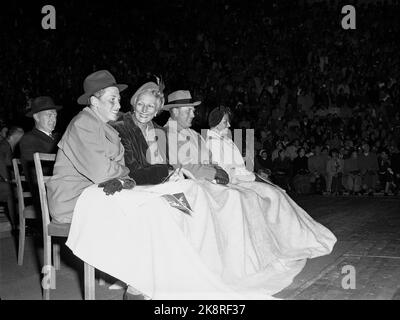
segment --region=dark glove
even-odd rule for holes
[[[103,190],[106,194],[107,195],[112,195],[116,192],[120,192],[123,188],[123,186],[120,180],[115,178],[114,178],[101,183],[97,186],[100,188],[103,188]]]
[[[136,185],[136,184],[135,180],[127,178],[123,178],[125,179],[119,179],[123,181],[123,189],[131,189],[135,187]]]
[[[215,179],[218,184],[221,184],[225,185],[229,183],[229,176],[226,171],[221,168],[222,167],[217,166],[213,167],[216,169]]]
[[[116,192],[120,192],[123,189],[132,189],[136,184],[134,180],[128,179],[119,179],[115,178],[107,181],[103,182],[98,185],[99,188],[103,188],[103,190],[106,194],[107,195],[112,195]]]

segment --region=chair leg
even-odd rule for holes
[[[18,256],[18,265],[23,265],[24,252],[25,242],[25,218],[21,218],[20,220],[19,231],[19,237]]]
[[[55,270],[60,270],[60,245],[56,243],[53,243],[53,261]]]
[[[94,267],[90,265],[85,262],[84,265],[84,290],[85,300],[95,300],[95,271]]]
[[[99,270],[97,271],[98,283],[100,286],[104,286],[106,283],[105,278],[105,274]],[[95,278],[96,276],[96,269],[95,271]]]
[[[12,195],[10,195],[7,200],[8,213],[11,225],[12,225],[12,229],[15,230],[16,226],[15,207],[14,203],[14,199]]]
[[[53,269],[51,262],[51,237],[50,237],[45,234],[44,235],[44,259],[43,261],[44,265],[42,271],[43,274],[44,272],[44,277],[42,281],[43,295],[43,299],[45,300],[49,300],[50,298],[50,290],[52,285],[53,285],[52,281],[55,281],[55,274],[51,274],[55,272]],[[49,274],[49,270],[50,272],[50,276]]]

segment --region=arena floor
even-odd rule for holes
[[[332,230],[337,237],[338,241],[331,255],[309,260],[303,270],[289,287],[274,296],[278,298],[297,300],[324,300],[331,299],[358,300],[362,299],[379,300],[400,299],[400,197],[345,197],[303,196],[294,198],[312,217]],[[37,300],[41,299],[40,274],[42,253],[40,238],[27,237],[24,265],[19,267],[17,263],[15,239],[9,236],[0,238],[0,299],[22,299]],[[75,259],[69,249],[65,247],[61,251],[62,257],[61,270],[57,272],[56,289],[51,291],[51,299],[62,300],[82,299],[83,265]],[[96,299],[105,300],[121,300],[123,293],[122,289],[110,290],[109,286],[114,280],[106,277],[104,284],[96,283]]]

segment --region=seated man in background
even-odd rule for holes
[[[0,142],[0,202],[7,202],[8,212],[11,225],[13,230],[17,229],[16,228],[16,221],[13,190],[11,184],[11,177],[10,172],[12,169],[12,160],[14,157],[14,151],[16,151],[16,146],[22,137],[24,133],[23,129],[20,127],[11,127],[7,132],[6,138]]]
[[[376,154],[370,152],[370,148],[369,144],[365,142],[362,146],[362,152],[359,156],[359,165],[361,173],[362,185],[362,193],[367,192],[369,196],[373,196],[376,186],[378,179],[378,172],[379,168]]]
[[[57,122],[57,111],[63,108],[55,104],[52,98],[47,96],[42,96],[34,99],[32,103],[32,109],[25,115],[28,117],[32,117],[34,120],[34,128],[23,136],[19,144],[21,157],[21,162],[24,173],[27,179],[28,185],[33,197],[33,202],[36,212],[40,213],[40,200],[37,185],[37,181],[35,168],[33,160],[33,154],[37,152],[44,153],[55,153],[57,149],[58,135],[53,132]],[[44,166],[43,171],[45,175],[51,175],[52,171],[52,167]]]

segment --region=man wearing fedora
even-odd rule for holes
[[[25,115],[34,119],[35,124],[33,130],[24,135],[20,142],[21,159],[27,161],[32,161],[34,152],[51,153],[55,151],[58,140],[58,134],[53,134],[57,121],[57,111],[61,109],[62,107],[55,104],[52,98],[47,96],[42,96],[34,99],[32,103],[32,109]]]
[[[33,195],[33,199],[36,211],[40,213],[40,201],[37,186],[37,182],[35,168],[33,160],[33,154],[37,152],[46,153],[56,153],[57,145],[59,139],[57,134],[53,133],[57,122],[57,113],[62,107],[55,104],[52,98],[48,96],[41,96],[33,99],[31,110],[26,115],[26,116],[34,119],[34,128],[28,133],[24,134],[19,144],[21,157],[21,161],[24,173],[26,175],[29,188]],[[43,169],[45,174],[51,174],[53,168],[44,166]]]
[[[181,166],[188,171],[197,179],[204,179],[210,181],[214,181],[220,184],[227,184],[229,181],[229,176],[223,169],[218,166],[210,164],[210,154],[204,140],[199,133],[191,129],[192,121],[195,116],[194,111],[196,106],[201,105],[200,101],[193,101],[189,90],[179,90],[171,93],[168,97],[168,104],[164,105],[163,110],[168,110],[171,116],[165,125],[167,132],[169,163],[175,167]]]
[[[81,112],[72,119],[58,145],[58,150],[53,175],[47,183],[49,209],[54,221],[60,223],[71,223],[73,211],[77,200],[84,189],[94,184],[99,184],[107,195],[112,194],[125,188],[131,188],[136,184],[133,180],[128,178],[129,169],[125,166],[124,157],[124,148],[120,141],[118,132],[107,123],[116,120],[120,109],[120,92],[128,87],[124,84],[117,84],[112,74],[106,70],[101,70],[88,75],[83,83],[84,93],[77,100],[78,104],[86,106]]]

